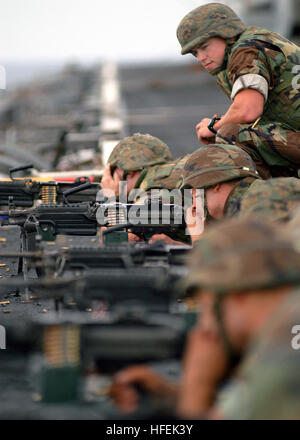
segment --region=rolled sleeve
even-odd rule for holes
[[[263,76],[256,74],[247,74],[240,76],[234,83],[232,89],[231,98],[233,101],[235,97],[241,90],[246,89],[252,89],[256,90],[261,93],[264,97],[265,102],[266,102],[268,98],[268,94],[269,86],[267,81]]]

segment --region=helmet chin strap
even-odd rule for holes
[[[219,331],[221,339],[222,339],[227,356],[229,369],[233,368],[239,363],[241,358],[241,354],[236,351],[231,343],[224,325],[222,310],[222,305],[224,297],[223,295],[217,293],[215,297],[214,310]]]
[[[217,221],[216,220],[214,217],[212,217],[208,209],[207,204],[206,191],[204,188],[204,215],[206,222],[206,224],[210,224],[209,225]]]

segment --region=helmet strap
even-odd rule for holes
[[[232,369],[240,362],[241,356],[234,348],[231,343],[224,325],[222,310],[222,307],[224,296],[218,292],[215,297],[214,310],[218,327],[219,332],[222,339],[227,356],[228,360],[229,368]]]
[[[217,220],[213,217],[211,215],[208,209],[207,204],[206,189],[204,189],[204,216],[206,221],[206,225],[207,224],[211,225],[210,224],[216,221]]]
[[[141,173],[137,180],[135,185],[134,188],[139,188],[146,175],[148,170],[146,169],[148,168],[143,168],[141,171]]]

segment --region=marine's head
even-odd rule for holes
[[[108,160],[108,164],[110,168],[111,177],[117,175],[118,180],[127,182],[128,188],[127,186],[128,192],[134,187],[142,172],[147,170],[151,166],[163,164],[173,160],[172,156],[167,145],[162,141],[159,138],[146,134],[135,133],[134,135],[125,138],[120,141],[113,150]],[[103,190],[105,188],[105,178],[101,185]]]
[[[217,224],[210,228],[194,248],[189,258],[189,274],[186,278],[185,287],[196,292],[202,314],[200,318],[201,324],[209,331],[221,331],[228,349],[240,352],[252,338],[257,335],[288,292],[300,283],[300,254],[294,245],[293,241],[288,237],[275,225],[269,225],[265,221],[257,219],[241,219],[237,218],[227,220]]]
[[[187,226],[194,224],[197,219],[197,214],[206,218],[207,221],[213,219],[218,220],[222,219],[224,215],[224,211],[228,197],[240,180],[246,177],[260,178],[254,163],[250,156],[243,150],[234,145],[218,144],[211,144],[200,148],[189,157],[184,166],[180,184],[180,188],[186,195],[186,189],[192,189],[192,206],[187,208]],[[203,231],[203,226],[201,233],[197,234],[197,228],[193,227],[192,237],[193,241],[197,240]],[[203,206],[201,210],[201,202]],[[201,226],[199,222],[200,230]]]
[[[177,28],[177,37],[182,48],[181,55],[191,53],[196,56],[205,69],[214,74],[223,64],[227,42],[241,34],[247,28],[241,20],[231,8],[225,5],[218,3],[209,3],[193,10],[184,17]]]

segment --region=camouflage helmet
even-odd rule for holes
[[[286,233],[288,237],[292,238],[294,245],[299,251],[300,253],[300,207],[297,207],[293,212],[289,221],[285,223],[284,233]]]
[[[253,183],[251,187],[244,196],[241,202],[240,214],[244,216],[251,216],[255,215],[271,222],[282,221],[289,221],[292,217],[297,208],[300,208],[300,180],[292,177],[290,178],[280,178],[270,179],[266,181],[257,181]]]
[[[237,218],[229,219],[210,228],[195,246],[189,257],[189,274],[186,278],[185,287],[205,289],[214,292],[218,295],[233,292],[239,292],[300,283],[300,254],[296,249],[291,239],[282,233],[277,224],[269,225],[264,221],[257,218],[246,219]]]
[[[183,171],[184,165],[190,156],[192,154],[188,154],[175,160],[162,165],[151,168],[147,174],[146,178],[145,178],[140,187],[144,190],[147,191],[154,188],[162,188],[170,190],[177,188],[178,185],[181,180],[181,176]]]
[[[224,144],[211,144],[200,148],[193,153],[185,163],[181,180],[181,188],[206,188],[224,182],[239,179],[245,177],[251,176],[255,178],[260,178],[253,161],[249,155],[245,151],[234,145]]]
[[[219,3],[211,3],[199,7],[193,10],[182,19],[177,29],[177,37],[182,47],[182,55],[192,52],[195,47],[198,46],[208,39],[214,37],[220,37],[224,39],[232,38],[242,33],[246,28],[245,24],[240,19],[231,8]]]
[[[134,135],[123,139],[119,142],[113,150],[108,160],[111,167],[119,168],[126,172],[141,170],[146,167],[165,163],[174,159],[173,158],[167,145],[159,139],[148,134],[135,133]]]

